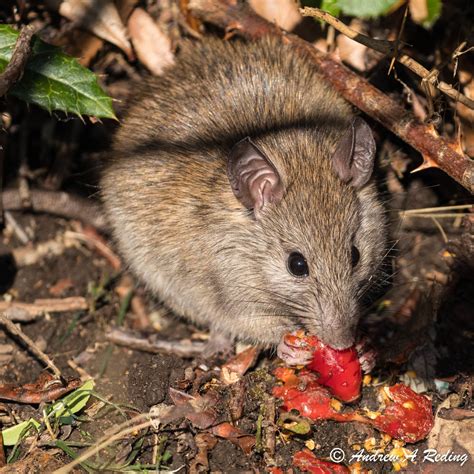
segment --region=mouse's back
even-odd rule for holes
[[[350,120],[351,110],[348,104],[321,80],[315,68],[302,53],[297,53],[291,45],[286,45],[277,39],[269,37],[248,44],[241,41],[227,42],[216,39],[208,39],[201,42],[185,42],[178,54],[178,63],[162,77],[152,78],[137,86],[125,116],[123,125],[116,138],[116,149],[136,146],[157,145],[165,141],[167,147],[192,148],[228,144],[232,145],[246,136],[256,136],[280,129],[304,126],[347,127]],[[129,132],[132,127],[134,131],[132,137]]]

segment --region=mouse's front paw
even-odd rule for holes
[[[377,357],[377,351],[369,345],[367,339],[364,338],[357,343],[355,347],[358,355],[359,362],[361,366],[362,372],[366,374],[370,373],[376,365]]]
[[[302,365],[306,365],[312,361],[314,349],[304,344],[304,342],[300,339],[284,336],[277,347],[277,356],[281,359],[288,365],[293,366]]]

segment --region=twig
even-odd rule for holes
[[[34,342],[25,334],[9,319],[3,314],[0,308],[0,324],[4,326],[10,334],[15,336],[23,342],[31,352],[34,355],[48,367],[54,374],[58,379],[62,379],[61,372],[54,363],[44,352],[40,350]]]
[[[395,101],[374,87],[367,81],[351,71],[329,55],[317,50],[313,45],[294,35],[284,33],[274,25],[255,14],[246,3],[236,2],[232,0],[190,0],[190,8],[198,18],[219,26],[227,30],[232,30],[247,38],[255,39],[272,34],[293,45],[296,51],[314,62],[320,73],[347,100],[391,131],[422,154],[424,162],[417,170],[432,167],[439,167],[472,193],[474,190],[474,163],[467,157],[458,153],[452,144],[438,135],[432,126],[422,123]]]
[[[274,456],[276,443],[276,433],[277,429],[275,423],[275,399],[271,396],[267,396],[265,403],[265,418],[263,422],[264,433],[265,449],[265,453],[270,456]]]
[[[0,75],[0,97],[6,94],[11,87],[20,79],[24,71],[25,66],[31,51],[31,38],[38,29],[37,25],[30,24],[23,27],[19,35],[14,48],[11,59],[5,69]]]
[[[3,443],[3,435],[1,431],[0,432],[0,468],[4,467],[7,464],[6,459]]]
[[[404,14],[402,19],[402,23],[399,29],[396,40],[395,41],[394,47],[394,51],[390,64],[388,72],[389,76],[393,68],[399,54],[399,49],[401,38],[402,35],[405,27],[407,16],[408,18],[409,5],[406,5]]]
[[[182,357],[193,357],[201,354],[205,348],[206,344],[200,341],[190,341],[186,340],[176,341],[169,341],[161,340],[151,341],[145,338],[137,336],[123,330],[115,329],[106,334],[106,339],[111,342],[118,345],[127,347],[131,349],[152,353],[173,353]]]
[[[421,214],[432,213],[437,213],[446,211],[463,210],[469,211],[474,210],[474,204],[461,204],[459,205],[446,206],[442,206],[427,208],[422,208],[410,209],[400,212],[404,215]]]
[[[59,216],[71,219],[77,219],[100,230],[107,230],[107,225],[104,213],[100,206],[91,200],[90,200],[64,192],[40,190],[30,190],[29,193],[31,200],[31,207],[25,207],[22,202],[21,196],[17,190],[10,189],[4,190],[1,196],[3,203],[3,209],[11,211],[15,211],[28,209],[37,212],[42,212]]]
[[[474,101],[461,93],[452,86],[442,81],[436,82],[437,74],[433,75],[430,71],[406,54],[397,55],[397,42],[373,39],[354,30],[346,25],[341,21],[328,13],[317,8],[306,7],[300,10],[303,16],[308,16],[320,19],[326,22],[346,36],[374,50],[391,56],[420,77],[439,89],[442,92],[452,99],[460,102],[469,108],[474,109]]]
[[[3,313],[3,317],[11,321],[29,322],[46,313],[64,312],[73,311],[88,310],[88,304],[85,298],[81,297],[67,297],[69,298],[57,299],[38,299],[31,303],[18,302],[14,301],[9,302],[5,301],[0,301],[0,312]]]
[[[93,249],[95,250],[103,257],[107,260],[114,270],[119,271],[122,265],[120,258],[116,255],[108,245],[104,239],[92,229],[94,231],[90,233],[87,229],[81,232],[66,231],[64,235],[66,239],[71,239],[85,243]]]
[[[23,229],[18,223],[9,211],[5,211],[4,214],[6,224],[10,226],[13,230],[15,234],[22,244],[27,245],[30,241],[30,239],[26,233]]]

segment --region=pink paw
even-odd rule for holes
[[[377,353],[375,349],[371,348],[368,344],[367,339],[362,339],[357,343],[355,347],[358,354],[359,364],[360,362],[361,368],[363,373],[370,373],[376,365]]]
[[[288,365],[292,366],[301,365],[305,365],[312,361],[314,349],[309,347],[305,351],[305,344],[300,340],[296,340],[294,344],[289,344],[284,336],[277,347],[277,353],[278,357],[284,361]]]

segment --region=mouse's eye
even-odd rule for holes
[[[288,269],[292,275],[299,277],[304,277],[309,275],[309,269],[306,260],[303,255],[298,252],[292,252],[288,258]]]
[[[356,246],[352,246],[351,251],[351,259],[352,267],[355,267],[358,263],[360,259],[360,253]]]

